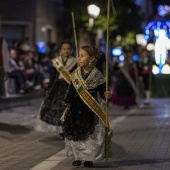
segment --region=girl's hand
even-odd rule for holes
[[[105,90],[104,95],[107,100],[111,99],[111,92],[110,91],[106,91]]]

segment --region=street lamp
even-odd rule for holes
[[[87,9],[88,13],[91,17],[89,19],[89,26],[92,27],[93,27],[94,23],[94,19],[98,17],[100,13],[100,8],[97,6],[93,4],[89,5],[88,5]]]

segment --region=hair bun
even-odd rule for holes
[[[94,45],[92,45],[94,55],[96,58],[96,60],[98,60],[102,54],[98,48]]]

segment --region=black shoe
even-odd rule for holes
[[[93,162],[91,161],[85,161],[84,163],[84,167],[93,167]]]
[[[76,166],[80,166],[82,161],[81,160],[77,160],[71,163],[73,164],[71,165]]]

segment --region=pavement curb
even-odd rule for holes
[[[34,92],[36,93],[25,94],[21,94],[23,95],[19,94],[11,95],[8,97],[0,97],[0,110],[8,109],[13,107],[17,107],[29,105],[33,104],[37,101],[41,101],[44,96],[44,92]]]

